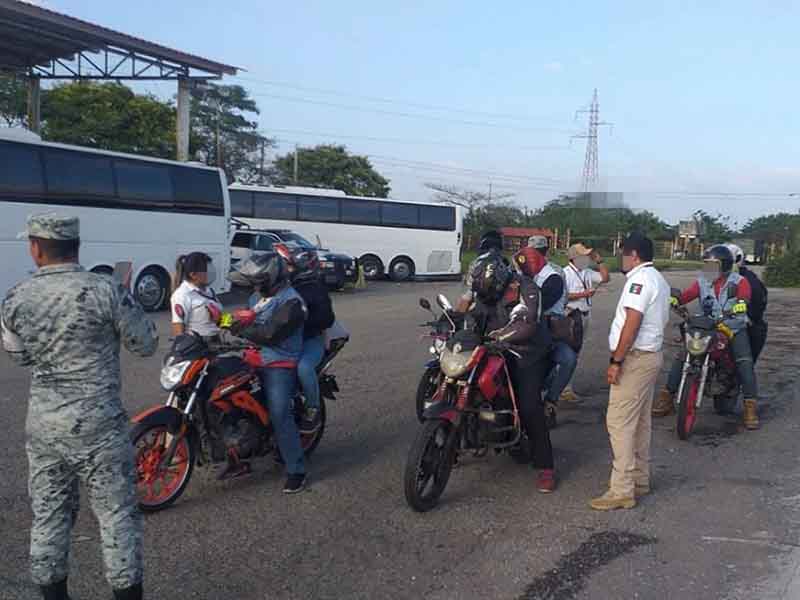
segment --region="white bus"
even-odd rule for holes
[[[348,196],[341,191],[291,187],[263,187],[234,184],[229,189],[232,215],[258,229],[290,229],[313,241],[319,239],[324,247],[334,251],[342,251],[358,258],[367,278],[374,279],[387,275],[396,281],[426,277],[458,277],[461,272],[460,255],[463,227],[462,208],[440,204],[400,201],[389,199]]]
[[[44,142],[34,135],[0,129],[0,254],[2,261],[0,272],[0,299],[14,285],[35,271],[26,241],[17,239],[17,234],[24,229],[28,215],[52,211],[80,217],[81,237],[80,259],[84,267],[95,272],[110,274],[116,261],[132,261],[134,269],[132,280],[135,296],[147,310],[157,310],[168,304],[172,274],[178,255],[194,251],[206,252],[212,259],[218,276],[214,286],[217,291],[227,291],[230,285],[225,278],[230,266],[229,233],[230,208],[224,172],[216,168]]]

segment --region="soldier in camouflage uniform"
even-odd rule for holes
[[[29,466],[29,493],[32,501],[31,558],[32,579],[40,586],[45,599],[68,600],[66,581],[71,530],[78,512],[78,481],[86,487],[92,509],[99,522],[107,578],[117,599],[142,599],[142,519],[137,507],[133,451],[129,440],[128,419],[120,399],[120,340],[130,352],[143,357],[154,354],[158,341],[156,330],[126,288],[109,277],[85,271],[78,263],[79,220],[50,213],[30,217],[26,234],[38,272],[8,291],[0,311],[3,346],[16,363],[33,367],[26,429]]]

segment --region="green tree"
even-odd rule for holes
[[[389,181],[376,171],[367,157],[350,154],[343,145],[319,145],[313,148],[300,148],[297,153],[297,185],[328,188],[340,190],[349,195],[380,197],[387,197],[390,190]],[[293,152],[275,159],[270,173],[271,179],[274,183],[286,185],[295,184],[294,175],[295,156]]]
[[[258,124],[253,118],[260,113],[257,104],[243,87],[238,85],[209,85],[192,90],[190,153],[207,164],[223,168],[229,180],[247,183],[264,183],[267,165],[263,162],[266,150],[274,145],[274,141],[259,134]]]
[[[701,227],[700,238],[707,243],[711,243],[728,242],[733,238],[736,232],[729,216],[725,216],[720,213],[716,215],[712,215],[702,210],[698,210],[693,214],[693,218],[700,223]]]
[[[43,138],[53,141],[165,158],[175,158],[175,111],[172,106],[150,95],[137,95],[130,89],[118,83],[77,82],[57,86],[43,93],[42,104]]]
[[[10,127],[19,126],[25,124],[27,117],[27,93],[24,80],[11,74],[0,73],[0,118],[3,125]]]

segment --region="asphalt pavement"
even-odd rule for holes
[[[327,433],[310,463],[311,489],[294,497],[282,495],[283,472],[269,459],[260,460],[249,478],[221,483],[203,469],[197,470],[186,494],[170,509],[146,517],[146,586],[147,598],[228,600],[273,599],[549,599],[798,598],[797,567],[800,562],[800,472],[795,461],[798,454],[797,369],[800,339],[795,317],[800,292],[771,291],[769,342],[758,367],[763,398],[761,431],[744,433],[735,420],[715,416],[705,406],[695,434],[688,443],[677,440],[673,418],[654,421],[653,492],[633,510],[599,514],[588,509],[588,501],[605,490],[610,470],[610,450],[603,420],[608,391],[604,376],[608,356],[606,336],[623,278],[615,274],[611,285],[596,296],[593,328],[580,361],[575,386],[584,402],[560,412],[560,426],[553,433],[559,488],[550,496],[535,491],[535,472],[504,456],[464,459],[453,474],[438,509],[423,515],[410,511],[403,498],[402,475],[409,446],[419,426],[414,415],[414,392],[428,350],[417,325],[427,319],[416,300],[443,292],[454,299],[461,286],[452,283],[372,284],[369,289],[335,294],[335,309],[353,337],[334,366],[342,392],[329,407]],[[28,376],[2,355],[0,369],[0,600],[39,598],[28,577],[29,508],[24,433]],[[104,579],[96,524],[84,500],[73,538],[70,582],[74,600],[107,599],[111,594]],[[157,356],[145,360],[124,356],[124,400],[131,414],[165,400],[158,384],[160,361],[167,349],[168,319],[165,313],[155,315],[163,339]],[[688,284],[691,273],[667,274],[673,287]]]

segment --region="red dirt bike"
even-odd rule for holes
[[[453,466],[462,452],[471,452],[476,456],[485,456],[491,448],[498,452],[507,451],[521,462],[529,461],[529,452],[520,418],[517,399],[512,386],[506,359],[508,347],[486,339],[472,331],[462,330],[454,333],[447,341],[440,354],[441,383],[432,397],[432,404],[425,410],[423,425],[409,451],[404,476],[405,497],[411,508],[419,512],[426,512],[436,506],[447,484]],[[450,306],[445,297],[439,296],[436,301],[443,310]]]
[[[194,467],[228,462],[228,466],[244,467],[231,471],[239,475],[249,473],[249,464],[245,459],[278,452],[273,436],[272,426],[257,369],[261,367],[260,353],[255,348],[237,352],[214,352],[201,337],[190,334],[176,337],[161,372],[161,385],[169,394],[166,404],[145,411],[135,417],[131,435],[135,450],[139,506],[144,511],[154,512],[168,507],[180,497],[189,483]],[[334,375],[327,373],[336,355],[348,341],[347,337],[332,340],[318,368],[320,391],[320,422],[315,431],[301,435],[301,442],[307,457],[317,448],[324,432],[326,416],[325,399],[334,399],[339,389]],[[297,391],[294,411],[299,424],[304,409],[303,392]],[[268,368],[294,368],[294,364],[273,363]]]
[[[735,361],[730,348],[730,341],[733,334],[721,321],[705,315],[693,316],[683,307],[674,309],[681,317],[680,331],[686,355],[683,364],[681,381],[676,395],[677,401],[677,435],[682,440],[688,440],[697,421],[697,414],[705,395],[710,394],[714,399],[714,407],[718,412],[730,398],[738,393],[738,380]]]

